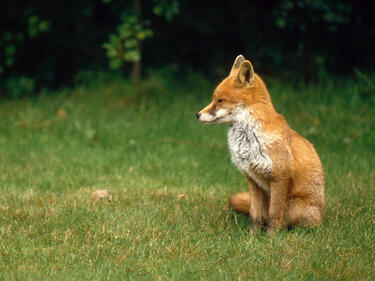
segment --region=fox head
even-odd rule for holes
[[[213,94],[213,98],[210,104],[196,114],[197,118],[204,123],[211,124],[232,123],[236,120],[237,114],[253,104],[259,102],[266,104],[271,103],[267,90],[262,80],[254,72],[253,65],[240,54],[235,60],[230,73],[228,77],[226,78],[218,85]]]

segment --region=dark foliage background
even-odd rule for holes
[[[0,67],[1,95],[9,95],[10,89],[18,85],[20,94],[29,91],[32,95],[39,87],[53,87],[71,84],[78,73],[85,70],[100,71],[109,70],[109,58],[103,45],[124,20],[124,16],[130,11],[135,11],[141,20],[149,20],[148,26],[153,34],[136,46],[141,55],[142,73],[150,69],[160,68],[173,65],[176,72],[182,73],[187,69],[197,70],[215,78],[225,75],[235,56],[240,53],[251,59],[257,71],[265,74],[310,82],[325,74],[342,75],[353,75],[356,69],[363,71],[373,71],[375,60],[375,19],[373,15],[375,8],[375,2],[346,0],[340,1],[328,0],[237,1],[137,0],[128,1],[112,0],[63,0],[46,1],[40,0],[28,1],[17,0],[0,2]],[[133,61],[125,61],[119,70],[128,76],[132,70]]]

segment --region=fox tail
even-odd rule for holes
[[[236,212],[241,213],[249,214],[250,206],[250,197],[249,192],[238,192],[240,193],[236,193],[230,196],[229,200],[229,204]]]

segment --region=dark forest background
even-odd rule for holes
[[[216,79],[226,74],[235,56],[241,52],[254,63],[257,73],[311,83],[326,75],[333,76],[354,76],[360,72],[373,72],[375,60],[375,2],[347,0],[342,1],[326,0],[237,1],[137,0],[128,1],[110,0],[63,0],[46,1],[40,0],[28,1],[16,0],[0,2],[0,67],[1,95],[21,96],[25,94],[33,95],[40,88],[52,88],[71,85],[79,74],[85,71],[115,71],[136,82],[151,69],[167,68],[183,76],[185,70],[194,70]]]

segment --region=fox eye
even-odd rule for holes
[[[219,99],[218,98],[217,103],[221,103],[225,100],[223,99]]]

